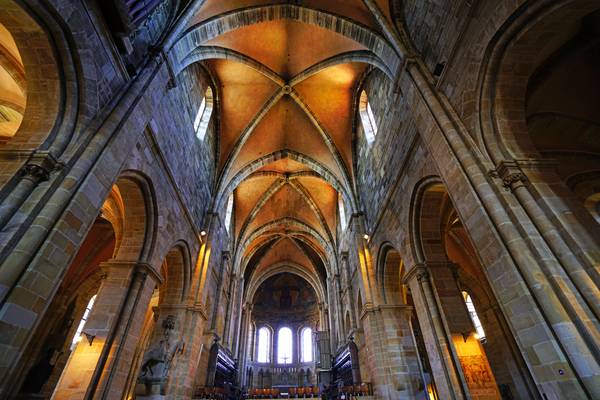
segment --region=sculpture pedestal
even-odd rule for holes
[[[142,378],[137,381],[135,393],[136,395],[136,399],[145,400],[161,400],[166,398],[165,394],[166,378],[159,378],[155,379],[149,378]]]

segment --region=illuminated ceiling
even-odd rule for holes
[[[13,38],[7,29],[0,23],[0,144],[14,135],[21,123],[26,105],[26,86],[25,73],[20,54]]]
[[[280,265],[293,265],[324,281],[328,267],[327,256],[336,246],[338,196],[343,197],[346,210],[354,210],[352,151],[353,124],[358,85],[371,68],[378,68],[390,77],[398,64],[398,58],[380,31],[376,20],[361,0],[256,1],[246,0],[230,1],[208,0],[199,9],[185,34],[175,46],[179,58],[175,69],[179,71],[194,62],[202,62],[218,83],[219,152],[218,209],[223,208],[229,193],[234,195],[234,226],[231,232],[236,244],[236,257],[248,281],[253,273],[263,274]],[[389,19],[387,1],[378,1],[379,7]]]

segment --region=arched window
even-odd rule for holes
[[[368,143],[372,143],[375,139],[378,130],[374,114],[370,105],[366,91],[362,90],[359,103],[359,112],[364,132],[367,139]]]
[[[83,315],[79,323],[75,334],[73,338],[71,346],[71,350],[74,350],[78,342],[81,341],[81,335],[86,322],[89,316],[89,314],[93,307],[94,303],[96,299],[96,295],[92,296],[87,305]]]
[[[341,194],[342,193],[338,193],[338,206],[340,222],[340,226],[342,230],[345,230],[347,226],[346,214],[345,209],[343,198]]]
[[[305,327],[307,328],[302,329],[301,334],[301,362],[313,362],[313,349],[312,332],[311,328]]]
[[[291,364],[293,361],[292,357],[293,349],[293,341],[292,332],[290,328],[284,327],[279,329],[278,333],[277,352],[277,362],[280,364]]]
[[[271,335],[270,331],[267,327],[263,327],[259,329],[258,336],[257,361],[260,363],[266,363],[270,362],[270,351]]]
[[[463,291],[462,294],[468,311],[476,331],[479,340],[485,340],[485,333],[477,313],[474,306],[473,302],[469,294],[465,291]]]
[[[195,118],[193,127],[197,137],[200,140],[204,140],[204,138],[208,129],[208,123],[209,123],[213,108],[213,96],[212,89],[208,87],[203,98],[199,107]]]
[[[229,232],[232,219],[233,209],[233,205],[234,201],[233,194],[231,194],[228,198],[226,209],[225,218],[224,222],[227,230]]]

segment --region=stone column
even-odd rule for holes
[[[202,348],[204,336],[198,333],[203,332],[207,321],[207,316],[202,305],[184,305],[170,311],[172,314],[177,315],[183,325],[181,339],[183,342],[183,352],[177,356],[171,369],[170,377],[167,388],[167,393],[170,399],[182,400],[191,398],[196,381],[198,362],[202,351],[206,351]]]
[[[358,326],[356,318],[356,306],[353,298],[353,288],[350,269],[347,252],[341,252],[341,259],[342,267],[344,275],[345,287],[345,291],[347,298],[348,303],[350,307],[350,316],[352,325],[355,330]]]
[[[57,386],[54,396],[56,400],[76,398],[119,398],[125,394],[128,374],[133,360],[135,349],[143,327],[143,320],[153,292],[161,280],[149,264],[113,260],[105,262],[100,265],[106,276],[101,285],[94,305],[83,331],[83,336],[72,355]]]
[[[383,329],[383,350],[386,356],[386,368],[390,383],[389,392],[390,398],[403,398],[426,399],[427,395],[421,373],[416,345],[413,338],[411,324],[410,324],[413,307],[405,305],[382,305],[378,307],[381,314]]]
[[[341,302],[342,291],[340,273],[339,275],[339,269],[334,277],[333,276],[332,294],[336,308],[337,319],[336,330],[337,336],[336,347],[338,347],[344,343],[345,343],[345,332],[344,321],[343,308]]]
[[[228,287],[228,298],[227,307],[224,319],[223,338],[222,342],[224,346],[231,350],[232,350],[231,336],[231,332],[232,326],[236,326],[237,314],[236,312],[239,307],[235,307],[235,303],[237,299],[236,293],[237,285],[238,280],[236,275],[231,275]]]
[[[243,324],[242,320],[243,313],[242,306],[243,296],[244,282],[244,278],[240,276],[237,280],[235,287],[235,297],[233,305],[235,311],[234,313],[235,317],[233,322],[232,320],[231,330],[233,330],[233,342],[231,347],[232,351],[232,354],[235,354],[239,361],[240,358],[239,353],[240,338],[241,340],[240,333],[242,330]]]
[[[241,334],[240,345],[238,349],[239,371],[240,376],[238,378],[241,387],[251,385],[251,382],[246,382],[246,374],[248,355],[249,353],[250,331],[252,303],[247,303],[243,308],[242,315],[242,322],[239,334],[240,336]],[[274,341],[274,336],[271,340]]]
[[[465,399],[469,398],[467,386],[458,360],[447,332],[443,317],[443,312],[437,300],[431,278],[424,265],[418,264],[408,270],[403,281],[410,286],[411,292],[415,305],[416,312],[419,317],[419,321],[437,391],[440,399]]]

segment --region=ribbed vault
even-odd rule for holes
[[[233,222],[230,231],[235,244],[235,262],[248,283],[284,265],[300,268],[323,283],[327,275],[330,257],[336,247],[339,200],[348,211],[357,209],[353,190],[352,133],[357,87],[369,70],[378,69],[389,77],[394,76],[401,60],[386,40],[375,18],[361,0],[254,1],[250,0],[227,1],[207,0],[192,19],[187,30],[174,46],[177,58],[173,63],[176,74],[193,63],[202,63],[214,76],[218,98],[219,154],[215,209],[222,210],[231,194],[234,200]],[[388,1],[377,1],[386,18],[390,18]]]

